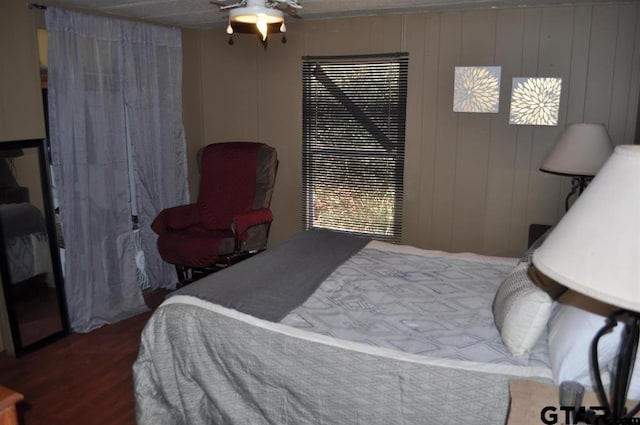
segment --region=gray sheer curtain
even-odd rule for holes
[[[148,280],[144,286],[153,288],[162,287],[175,287],[176,279],[175,268],[161,259],[156,246],[157,235],[150,229],[150,224],[163,208],[188,203],[188,184],[185,140],[182,122],[182,73],[181,34],[179,30],[147,25],[134,24],[129,27],[127,43],[123,46],[125,62],[136,64],[126,68],[125,84],[127,116],[131,118],[128,124],[133,157],[133,167],[135,178],[135,191],[137,195],[137,214],[139,221],[139,248],[144,254]]]
[[[170,286],[175,279],[164,265],[160,266],[155,241],[148,224],[162,208],[188,202],[185,144],[181,118],[181,40],[179,30],[83,14],[49,7],[46,12],[49,47],[49,122],[52,163],[59,201],[66,254],[65,285],[71,323],[74,331],[85,332],[107,323],[112,323],[146,310],[139,282],[141,276],[147,276],[150,287]],[[140,224],[134,224],[132,218],[137,213]]]

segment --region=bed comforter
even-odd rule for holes
[[[356,425],[425,424],[504,424],[508,409],[508,381],[515,377],[551,381],[549,368],[485,363],[412,354],[388,348],[349,341],[265,320],[190,295],[172,296],[153,314],[143,332],[139,356],[133,368],[138,424],[352,424]]]

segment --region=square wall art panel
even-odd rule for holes
[[[513,78],[509,123],[517,125],[527,125],[556,126],[558,123],[558,116],[561,92],[561,78]]]
[[[455,72],[453,111],[458,112],[489,113],[499,113],[499,108],[500,81],[501,73],[501,67],[482,66],[470,67],[466,67],[456,66]]]

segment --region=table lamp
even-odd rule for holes
[[[620,308],[608,318],[606,324],[594,337],[591,348],[591,364],[595,377],[595,389],[614,421],[627,417],[632,417],[640,408],[640,403],[629,411],[625,412],[625,404],[633,370],[640,331],[640,145],[622,145],[617,147],[596,176],[533,255],[533,263],[542,273],[571,289],[595,299]],[[599,338],[619,323],[624,324],[608,397],[603,387],[597,355],[597,349]]]
[[[569,200],[577,191],[580,195],[588,184],[612,153],[613,146],[603,124],[578,123],[569,125],[565,130],[539,169],[544,172],[572,177],[572,188],[565,200],[565,210],[569,210]]]

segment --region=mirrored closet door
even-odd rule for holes
[[[64,292],[58,240],[61,236],[56,230],[56,219],[51,192],[48,155],[44,140],[24,140],[11,142],[0,142],[0,242],[0,270],[4,303],[0,307],[8,321],[8,329],[2,329],[5,345],[18,356],[68,334],[69,325]],[[7,342],[6,332],[10,333],[11,339]]]

